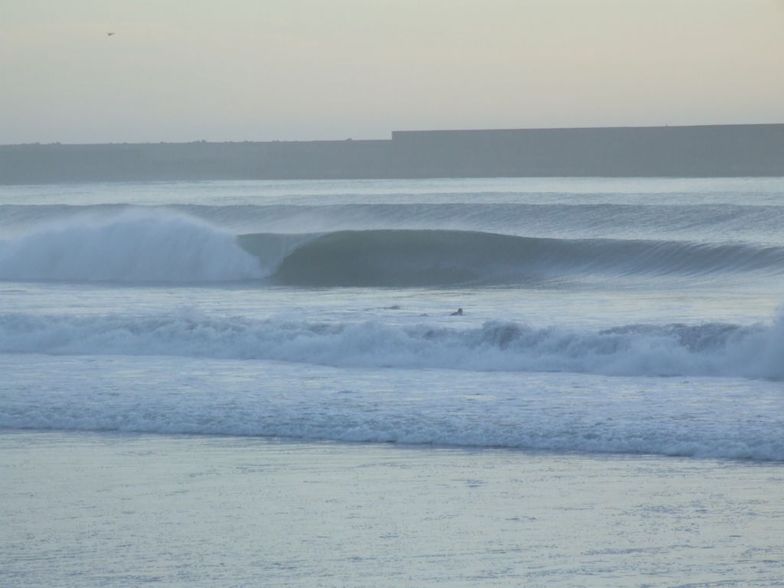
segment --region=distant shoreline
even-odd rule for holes
[[[394,131],[388,140],[229,142],[75,144],[29,144],[0,146],[0,184],[91,182],[286,179],[394,179],[492,177],[749,177],[784,176],[784,124],[731,125],[498,130]]]

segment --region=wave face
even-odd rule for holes
[[[173,213],[153,214],[149,212],[127,211],[105,218],[81,216],[77,218],[39,226],[20,235],[0,242],[0,279],[8,280],[144,283],[154,282],[161,283],[223,282],[264,278],[265,272],[258,259],[253,257],[239,247],[234,236],[196,219]]]
[[[597,239],[579,240],[520,237],[479,232],[431,230],[374,230],[335,232],[305,240],[279,262],[272,278],[279,283],[296,286],[368,286],[385,287],[520,284],[545,279],[566,279],[580,275],[701,276],[721,272],[766,271],[776,273],[784,272],[784,248],[755,246],[742,244],[714,245],[666,241],[646,241]],[[242,235],[238,241],[247,250],[261,257],[270,243],[270,235]]]
[[[566,372],[632,376],[697,376],[784,379],[784,319],[779,318],[770,325],[743,326],[717,323],[697,325],[632,325],[593,331],[557,327],[537,328],[514,322],[486,322],[481,327],[458,329],[420,324],[397,326],[370,321],[354,323],[323,323],[253,319],[238,317],[213,318],[193,313],[137,317],[121,315],[92,316],[0,314],[0,353],[31,353],[77,355],[151,355],[237,359],[264,359],[342,367],[409,368],[437,368],[480,371]]]

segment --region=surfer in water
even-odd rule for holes
[[[456,310],[456,311],[451,313],[450,316],[463,316],[464,313],[462,308],[461,307]]]

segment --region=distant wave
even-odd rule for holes
[[[0,280],[148,283],[172,284],[230,282],[253,280],[300,287],[362,286],[381,287],[433,287],[471,285],[536,284],[543,280],[565,281],[587,275],[628,276],[703,276],[712,274],[757,271],[772,274],[784,274],[784,248],[740,243],[716,244],[662,240],[578,239],[527,237],[475,231],[412,229],[380,229],[318,233],[256,233],[237,236],[205,221],[175,211],[131,208],[104,214],[81,215],[40,224],[0,241]]]
[[[636,376],[703,376],[784,379],[784,319],[780,318],[768,325],[745,326],[716,323],[697,325],[629,325],[601,330],[584,330],[559,327],[535,327],[513,322],[489,322],[470,328],[439,327],[423,323],[401,326],[372,322],[348,323],[325,323],[204,316],[195,312],[149,316],[106,315],[92,316],[51,315],[47,316],[8,313],[0,315],[0,353],[156,355],[237,359],[266,359],[344,367],[438,368],[480,371],[544,371]]]

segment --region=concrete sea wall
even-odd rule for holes
[[[0,184],[50,183],[57,182],[226,179],[303,179],[556,176],[641,176],[664,177],[735,176],[784,176],[784,124],[740,125],[507,130],[393,131],[391,140],[369,140],[274,142],[119,144],[69,145],[57,144],[0,145]]]

